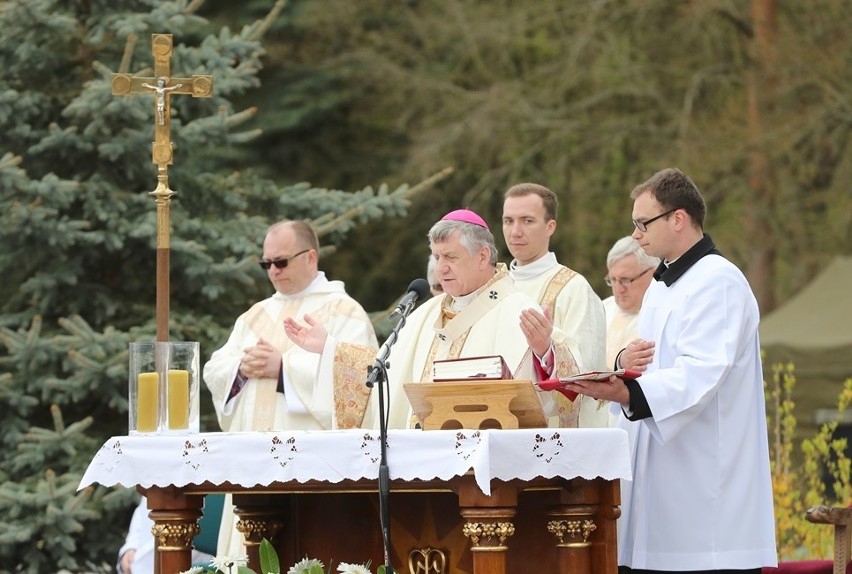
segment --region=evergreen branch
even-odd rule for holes
[[[229,127],[233,127],[247,121],[256,115],[258,108],[253,106],[242,111],[225,116],[225,124]]]
[[[411,198],[420,192],[435,185],[448,177],[453,173],[455,167],[449,166],[430,176],[411,187],[406,194],[406,198]]]
[[[122,57],[119,68],[119,73],[127,73],[129,69],[134,51],[138,38],[137,34],[129,34],[127,38]]]
[[[54,425],[55,430],[57,434],[62,435],[65,430],[65,426],[61,411],[57,404],[53,403],[50,407],[50,410]]]
[[[18,156],[8,152],[0,159],[0,171],[13,168],[20,165],[24,159],[20,156]]]
[[[356,206],[358,207],[351,208],[342,214],[333,218],[329,223],[322,225],[318,225],[314,222],[310,222],[314,228],[318,237],[321,237],[333,230],[339,227],[340,224],[345,221],[351,221],[364,211],[364,206]]]
[[[259,41],[268,30],[272,23],[278,16],[286,5],[288,1],[284,0],[277,0],[277,2],[263,20],[257,21],[254,25],[254,29],[248,37],[250,40]]]
[[[182,14],[189,15],[196,13],[203,4],[205,0],[192,0]]]

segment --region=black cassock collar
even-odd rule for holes
[[[686,252],[672,263],[667,265],[662,261],[655,271],[653,276],[655,280],[664,282],[669,287],[681,277],[687,271],[704,256],[712,254],[722,255],[718,250],[709,235],[705,233],[702,238]]]

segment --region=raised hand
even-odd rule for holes
[[[322,324],[307,314],[303,316],[306,325],[301,325],[289,317],[284,320],[284,330],[288,337],[298,346],[308,351],[316,353],[321,353],[327,341],[328,333]]]
[[[551,345],[551,340],[553,329],[553,324],[547,312],[542,313],[534,309],[526,309],[522,311],[520,319],[520,326],[529,346],[537,356],[542,357],[546,354]]]

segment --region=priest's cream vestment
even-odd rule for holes
[[[373,328],[367,313],[356,301],[347,295],[341,281],[328,281],[321,271],[304,292],[293,295],[278,293],[256,304],[238,318],[226,344],[214,353],[203,369],[203,378],[211,393],[219,422],[223,431],[261,431],[294,429],[303,430],[360,427],[370,392],[364,384],[364,371],[347,371],[345,361],[321,368],[319,355],[304,350],[293,344],[284,332],[283,322],[288,316],[300,320],[308,313],[326,327],[330,341],[346,341],[374,349],[377,345]],[[241,358],[245,349],[256,344],[262,338],[282,352],[282,382],[269,378],[248,379],[236,395],[231,398]],[[231,507],[226,503],[218,553],[231,555],[240,551],[241,537],[234,529],[225,527],[233,518]],[[223,541],[229,533],[233,535],[230,542]]]
[[[637,338],[638,313],[629,313],[620,308],[617,304],[613,295],[603,301],[606,318],[606,364],[608,369],[614,368],[615,360],[619,352],[625,348],[629,343]]]
[[[534,262],[520,267],[513,261],[510,267],[510,274],[518,290],[537,301],[543,308],[549,310],[555,327],[561,330],[565,337],[564,341],[575,360],[579,372],[610,369],[605,360],[606,331],[604,310],[600,299],[583,276],[558,263],[554,253],[550,252]],[[608,425],[608,407],[588,397],[577,397],[580,404],[579,427],[599,427]]]

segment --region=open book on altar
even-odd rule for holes
[[[436,382],[446,381],[476,379],[477,380],[509,380],[514,377],[502,356],[496,355],[443,360],[434,361],[432,369],[432,380]]]
[[[538,387],[543,390],[555,390],[561,393],[573,402],[577,398],[577,393],[565,388],[566,384],[576,381],[606,381],[612,376],[616,376],[622,379],[636,379],[641,376],[641,372],[627,369],[620,369],[612,371],[591,371],[577,374],[565,377],[554,378],[541,381],[537,383]]]

